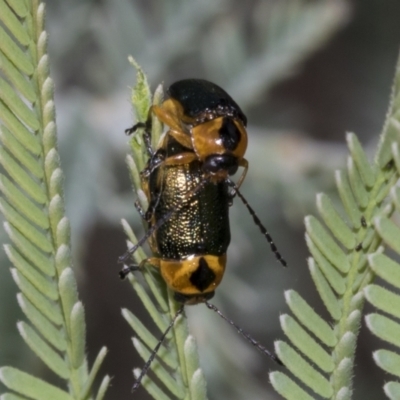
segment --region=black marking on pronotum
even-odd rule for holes
[[[222,126],[219,130],[219,135],[223,143],[225,149],[230,151],[234,151],[237,147],[240,141],[241,137],[240,132],[235,124],[231,118],[226,118],[226,116],[223,120]]]

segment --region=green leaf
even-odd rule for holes
[[[324,275],[332,289],[336,291],[337,294],[342,295],[344,294],[346,287],[345,279],[342,275],[322,254],[314,243],[307,234],[305,236],[308,249],[312,255],[316,264],[321,271]]]
[[[49,277],[45,276],[34,268],[26,260],[13,246],[9,245],[5,245],[4,248],[7,255],[10,260],[19,272],[40,292],[46,297],[52,300],[58,300],[59,295],[57,289],[55,282]]]
[[[356,336],[353,332],[349,331],[346,331],[342,336],[340,340],[335,348],[335,352],[338,358],[342,360],[345,359],[351,359],[352,355],[353,357],[354,355],[356,344]]]
[[[314,400],[314,398],[309,395],[292,380],[284,374],[280,372],[272,372],[269,376],[272,385],[277,392],[282,395],[285,399],[290,400]]]
[[[61,390],[56,387],[17,369],[10,367],[4,367],[0,369],[0,379],[8,388],[28,397],[37,400],[49,399],[56,400],[75,400],[69,394]]]
[[[334,208],[328,196],[322,193],[317,195],[317,204],[318,210],[325,223],[329,228],[336,238],[336,239],[340,241],[343,246],[350,250],[356,246],[356,242],[354,233],[353,233]]]
[[[375,174],[371,166],[368,161],[367,157],[357,137],[354,133],[347,133],[346,138],[351,155],[359,172],[363,182],[370,189],[374,184],[375,178]]]
[[[146,375],[142,380],[142,384],[150,395],[155,399],[160,400],[172,400],[172,398],[168,396],[165,392],[160,389],[160,387],[155,384],[154,381],[150,380]],[[135,369],[134,371],[136,379],[138,377],[140,373],[140,369]]]
[[[306,230],[312,240],[316,245],[321,252],[338,270],[345,273],[349,271],[350,265],[344,253],[332,238],[326,230],[316,218],[312,216],[305,217]]]
[[[23,322],[20,322],[17,324],[20,334],[28,345],[44,362],[51,370],[59,376],[64,379],[69,379],[69,374],[68,367],[64,360],[31,328]]]
[[[34,68],[31,62],[24,52],[19,48],[17,44],[13,42],[3,29],[0,26],[0,49],[17,68],[26,75],[30,76],[34,73]]]
[[[12,87],[5,80],[0,78],[0,98],[3,102],[10,110],[14,115],[18,116],[19,119],[32,130],[39,130],[39,123],[37,119],[36,114],[29,108],[26,105],[15,92]]]
[[[311,257],[308,261],[309,269],[311,275],[319,293],[324,304],[331,316],[335,320],[339,320],[341,316],[341,310],[340,305],[333,291],[329,285],[327,281],[323,275],[316,266],[315,262]]]
[[[289,290],[285,292],[285,298],[288,305],[293,313],[301,323],[305,326],[322,342],[326,345],[332,347],[338,342],[332,329],[327,322],[320,317],[305,301],[298,293],[293,290]]]
[[[384,133],[386,136],[386,141],[382,144],[384,144],[381,149],[379,161],[382,167],[386,166],[386,165],[390,160],[391,154],[390,150],[389,145],[396,141],[398,142],[399,139],[400,125],[398,118],[394,116],[389,118],[388,118],[385,132]]]
[[[397,72],[391,106],[374,164],[370,165],[364,151],[354,133],[346,135],[350,153],[347,164],[347,171],[336,171],[336,184],[345,214],[342,218],[329,198],[323,194],[316,195],[318,211],[329,231],[314,216],[305,218],[307,245],[313,257],[308,260],[310,273],[322,301],[328,310],[333,327],[328,329],[306,302],[294,292],[286,292],[287,302],[299,322],[287,315],[281,316],[281,327],[291,342],[316,365],[328,375],[327,379],[323,376],[295,350],[288,345],[277,346],[277,354],[291,373],[303,384],[311,388],[322,397],[339,400],[351,400],[355,352],[361,322],[364,297],[386,314],[399,318],[400,295],[376,285],[369,285],[375,274],[387,281],[392,286],[400,289],[400,264],[383,254],[382,240],[396,252],[400,254],[400,229],[389,219],[395,207],[400,211],[400,190],[395,188],[400,172],[400,153],[398,144],[400,140],[400,66]],[[374,313],[366,317],[367,325],[375,335],[396,346],[400,346],[400,324],[386,316]],[[271,382],[277,391],[287,399],[297,399],[307,395],[287,376],[274,372],[276,382]],[[375,356],[378,364],[387,371],[398,374],[400,355],[380,350]],[[319,344],[308,332],[312,332],[323,345]],[[397,386],[390,383],[391,390],[395,393]],[[390,192],[393,204],[386,201]],[[389,385],[384,388],[389,397]],[[346,221],[350,221],[352,226],[348,226]],[[390,163],[393,156],[394,163]]]
[[[400,57],[397,63],[395,75],[390,104],[382,134],[381,134],[376,157],[376,161],[380,168],[385,168],[392,158],[391,147],[393,143],[399,143],[400,139],[400,132],[399,111],[398,113],[399,105],[400,83]]]
[[[342,387],[338,392],[337,397],[336,395],[337,400],[350,400],[352,396],[352,391],[350,388],[346,387]]]
[[[374,306],[382,311],[395,317],[400,318],[400,296],[378,285],[371,284],[367,286],[364,290],[365,295],[367,300]]]
[[[106,347],[102,347],[102,348],[98,354],[93,364],[93,366],[89,374],[88,378],[82,391],[81,399],[86,399],[89,395],[91,391],[94,382],[101,366],[107,354],[107,349]],[[103,381],[105,386],[103,396],[107,388],[110,380],[108,376],[106,376]],[[100,386],[99,391],[99,395],[102,388],[103,382]],[[105,383],[108,382],[107,384]]]
[[[11,206],[10,206],[8,202],[0,198],[0,210],[2,213],[12,225],[28,239],[28,240],[42,251],[48,253],[52,252],[53,247],[46,236],[32,225]]]
[[[101,383],[95,399],[96,400],[103,400],[105,395],[106,391],[110,385],[111,379],[107,374],[103,379]]]
[[[391,351],[385,350],[378,350],[373,353],[374,359],[377,365],[381,368],[387,372],[400,377],[400,355],[397,354]]]
[[[392,260],[384,254],[377,254],[379,253],[369,256],[369,262],[370,266],[377,275],[386,281],[390,284],[400,289],[400,264]]]
[[[25,145],[26,149],[38,156],[41,155],[41,146],[38,140],[8,109],[0,101],[0,118],[4,124],[21,143]]]
[[[400,253],[400,228],[387,218],[383,217],[374,219],[374,223],[375,227],[384,241],[389,246],[398,253]]]
[[[371,331],[373,333],[380,338],[385,341],[395,346],[400,347],[400,324],[392,320],[385,316],[375,313],[373,313],[366,316],[366,321],[367,325]]]
[[[287,368],[291,372],[306,385],[316,393],[324,398],[329,398],[332,396],[333,392],[332,388],[328,380],[307,362],[290,346],[284,342],[278,340],[275,344],[275,350],[277,355]]]
[[[12,270],[12,275],[16,283],[22,292],[42,314],[56,325],[62,325],[62,318],[61,311],[59,305],[51,301],[50,301],[25,278],[15,270]]]
[[[135,111],[137,121],[145,122],[147,120],[148,114],[151,104],[151,93],[147,78],[143,71],[139,65],[131,55],[128,58],[129,61],[136,70],[136,84],[132,92],[132,101],[133,107]]]
[[[75,278],[72,269],[66,268],[62,273],[59,279],[59,291],[61,299],[62,308],[65,316],[65,320],[69,333],[71,333],[71,321],[70,317],[74,306],[78,300],[77,287]]]
[[[386,395],[392,400],[396,400],[400,398],[400,383],[396,382],[389,382],[384,385],[384,390]]]
[[[343,358],[338,364],[334,372],[331,376],[331,380],[333,383],[333,389],[335,393],[339,393],[344,388],[348,389],[350,387],[352,378],[351,374],[353,361],[349,358]],[[345,394],[348,391],[346,390]]]
[[[25,77],[24,75],[20,73],[18,69],[1,53],[0,54],[0,69],[22,96],[26,98],[28,101],[33,103],[36,99],[36,95],[35,91],[29,81]]]
[[[25,399],[27,398],[23,397],[13,394],[9,393],[5,393],[0,396],[0,400],[27,400]]]
[[[163,130],[163,125],[153,114],[152,119],[152,145],[154,149],[157,146]],[[153,105],[161,105],[164,99],[164,94],[163,85],[161,84],[159,85],[158,85],[154,93],[153,98]]]
[[[392,151],[395,167],[396,165],[397,172],[399,172],[400,174],[400,156],[399,143],[396,142],[392,144]],[[394,190],[398,189],[399,188],[394,188]]]
[[[28,9],[26,8],[26,4],[23,2],[18,1],[20,0],[7,0],[7,2],[12,9],[18,16],[22,18],[26,17],[28,13]]]
[[[16,246],[25,257],[36,267],[45,274],[51,277],[55,275],[55,270],[53,260],[48,258],[42,252],[37,249],[37,247],[24,237],[19,231],[15,229],[9,224],[5,222],[4,227],[9,236]]]
[[[193,378],[189,385],[193,385],[197,388],[194,392],[195,394],[199,388],[200,392],[206,395],[206,386],[203,375],[201,369],[198,368],[199,364],[199,360],[198,351],[195,339],[192,335],[188,335],[185,342],[184,347],[185,357],[188,362],[186,366],[188,376]],[[200,371],[197,374],[195,378],[196,371]],[[200,398],[205,398],[201,396],[197,396]],[[202,377],[203,381],[200,381]]]
[[[165,331],[169,323],[160,315],[159,311],[143,287],[143,285],[135,278],[132,273],[129,279],[134,289],[143,302],[144,306],[151,317],[161,332]]]
[[[360,209],[365,209],[367,206],[369,201],[369,197],[368,193],[365,188],[355,164],[353,159],[349,156],[347,165],[349,181],[356,201]]]
[[[394,187],[391,192],[391,196],[393,200],[393,202],[397,210],[400,209],[400,188],[398,187]]]
[[[154,372],[157,377],[163,384],[174,396],[178,398],[183,398],[184,394],[180,386],[176,384],[176,381],[156,358],[152,363],[150,368]],[[145,363],[150,357],[151,351],[146,348],[138,339],[134,338],[133,343],[135,348]]]
[[[4,148],[0,148],[0,162],[3,166],[6,171],[19,186],[35,201],[41,204],[45,204],[47,199],[42,186],[38,183],[22,168],[18,164],[5,150]]]
[[[85,359],[85,347],[86,329],[84,315],[84,311],[83,306],[81,302],[76,302],[71,311],[70,324],[72,343],[71,361],[74,368],[77,369],[84,363]]]
[[[65,340],[64,334],[49,321],[28,299],[20,293],[18,295],[18,302],[21,308],[25,314],[31,322],[36,328],[43,337],[55,348],[60,351],[65,351],[67,348],[67,344]]]
[[[355,200],[347,177],[344,171],[339,170],[335,172],[335,179],[339,194],[345,210],[352,223],[352,224],[355,229],[359,229],[361,226],[361,219],[362,215]]]
[[[26,46],[30,43],[30,39],[26,32],[21,25],[20,22],[9,7],[8,7],[4,1],[0,1],[0,19],[5,25],[11,33],[21,45]]]
[[[123,309],[122,314],[131,327],[146,346],[151,349],[155,348],[159,340],[153,336],[150,332],[138,318],[127,309]],[[174,357],[173,353],[167,349],[163,344],[158,352],[158,356],[162,359],[164,363],[173,369],[176,369],[178,366],[176,357]]]
[[[38,160],[34,158],[30,152],[21,144],[5,126],[2,126],[0,130],[0,139],[2,143],[15,158],[31,173],[38,179],[43,179],[43,169]]]
[[[13,185],[9,179],[2,175],[0,175],[0,190],[19,213],[22,214],[32,222],[39,226],[40,228],[45,229],[49,228],[49,223],[48,216],[29,199],[14,185]]]
[[[193,400],[202,400],[207,398],[207,389],[206,385],[205,378],[201,369],[199,367],[193,374],[191,379],[189,383],[191,392],[193,393]]]
[[[321,369],[325,372],[332,372],[334,365],[330,355],[299,325],[293,318],[288,315],[282,315],[280,318],[281,325],[284,332],[293,344],[307,357],[312,361]]]
[[[6,393],[2,398],[11,400],[19,398],[65,400],[87,400],[89,389],[98,365],[90,378],[85,353],[85,331],[83,307],[78,298],[72,272],[68,267],[72,264],[70,253],[70,225],[65,215],[63,195],[63,176],[57,148],[54,97],[54,85],[49,75],[50,68],[47,52],[47,34],[44,30],[45,8],[41,1],[0,0],[0,71],[0,160],[4,175],[0,175],[0,209],[6,220],[4,227],[13,245],[5,245],[6,254],[16,268],[10,271],[21,292],[17,296],[20,307],[34,328],[23,321],[18,323],[18,329],[25,342],[48,367],[64,380],[70,394],[23,372],[7,367],[1,369],[0,378],[6,386],[17,394]],[[99,392],[102,398],[109,381],[108,377]],[[80,397],[85,386],[87,390],[86,397]]]

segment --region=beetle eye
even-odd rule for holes
[[[233,175],[237,172],[238,168],[238,164],[235,164],[231,166],[228,171],[229,175]]]

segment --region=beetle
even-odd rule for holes
[[[149,225],[147,236],[154,256],[144,260],[138,265],[125,266],[119,274],[122,279],[129,273],[143,268],[146,263],[158,269],[167,286],[173,291],[175,300],[182,304],[169,324],[135,382],[132,389],[133,392],[139,387],[142,379],[147,373],[161,345],[186,305],[203,303],[233,326],[240,334],[260,351],[282,365],[278,357],[255,340],[239,326],[222,314],[220,310],[208,301],[212,298],[224,275],[227,259],[227,250],[230,243],[229,207],[235,194],[226,180],[212,181],[205,177],[201,162],[196,158],[186,164],[170,164],[168,160],[186,150],[172,135],[166,135],[167,141],[165,147],[159,148],[152,158],[157,158],[157,152],[165,153],[165,162],[147,174],[142,174],[142,188],[149,201],[148,210],[144,211],[136,202],[139,213]],[[144,241],[142,239],[134,248]],[[152,163],[151,158],[147,167]]]
[[[159,348],[185,306],[202,303],[217,313],[259,350],[281,364],[277,356],[270,352],[208,302],[213,296],[224,275],[227,258],[226,253],[230,243],[229,208],[237,194],[247,207],[255,222],[267,239],[278,260],[286,265],[265,228],[239,190],[247,171],[248,163],[244,156],[247,146],[246,117],[231,97],[217,85],[203,80],[191,79],[176,82],[168,88],[169,97],[159,106],[152,106],[147,121],[128,129],[126,133],[133,133],[139,128],[144,128],[143,136],[150,157],[141,175],[141,186],[149,202],[146,212],[136,203],[137,209],[149,226],[146,235],[121,258],[119,262],[124,262],[148,239],[154,256],[146,259],[139,265],[124,266],[120,274],[121,279],[132,271],[141,270],[146,262],[158,268],[163,279],[174,294],[174,299],[182,304],[158,343],[133,386],[133,390],[137,389],[148,370]],[[154,151],[151,146],[151,117],[152,113],[169,128]],[[236,185],[230,178],[240,166],[245,168]]]
[[[227,249],[230,243],[229,208],[233,194],[226,180],[214,182],[205,178],[201,163],[197,158],[185,164],[170,164],[168,160],[186,150],[169,134],[166,147],[157,150],[166,154],[165,163],[156,168],[149,174],[142,174],[142,188],[149,201],[149,208],[145,213],[136,202],[139,212],[149,225],[149,243],[153,254],[158,255],[143,261],[159,268],[164,280],[174,293],[176,300],[186,305],[199,303],[211,298],[222,279],[225,270]],[[131,272],[132,267],[120,275]],[[141,269],[140,265],[133,269]]]
[[[137,124],[125,131],[132,134],[140,127],[145,127],[146,135],[150,135],[152,113],[163,123],[169,127],[167,135],[171,136],[187,150],[164,159],[160,153],[159,158],[151,163],[152,169],[162,162],[166,162],[170,164],[187,164],[196,159],[202,163],[202,168],[212,181],[223,180],[236,173],[239,167],[243,166],[244,170],[237,184],[239,188],[246,175],[248,167],[248,162],[244,157],[248,143],[246,127],[247,123],[247,118],[234,100],[218,85],[202,79],[186,79],[175,82],[167,90],[167,99],[159,106],[154,104],[149,111],[149,116],[146,122]],[[148,152],[152,151],[151,146],[148,145]],[[147,143],[151,142],[147,138]]]
[[[160,106],[156,105],[151,106],[148,115],[147,121],[138,123],[124,132],[128,134],[134,133],[140,128],[144,128],[143,136],[150,159],[145,169],[141,172],[141,176],[148,176],[156,169],[162,165],[184,165],[196,161],[200,161],[200,167],[204,174],[204,178],[214,183],[226,182],[232,189],[230,199],[237,194],[251,214],[255,223],[266,238],[277,259],[283,266],[287,265],[277,248],[268,232],[259,219],[254,211],[239,190],[248,170],[248,162],[244,157],[248,142],[246,128],[248,119],[238,105],[227,92],[214,83],[201,79],[186,79],[175,82],[167,90],[167,98]],[[161,140],[155,152],[151,146],[151,117],[153,113],[156,117],[169,128]],[[239,167],[243,167],[243,172],[235,184],[229,177],[236,173]],[[140,242],[121,258],[122,263],[144,242]],[[170,138],[174,139],[174,145],[176,150],[168,149]]]

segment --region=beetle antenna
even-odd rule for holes
[[[259,343],[240,327],[231,320],[224,315],[222,313],[216,306],[206,301],[205,302],[206,306],[211,310],[215,312],[223,319],[236,329],[239,334],[241,335],[254,346],[262,353],[267,356],[280,365],[284,365],[277,355],[271,352]]]
[[[253,209],[245,198],[239,190],[239,188],[232,181],[228,179],[228,183],[233,187],[234,191],[242,201],[246,207],[253,218],[254,222],[259,228],[261,232],[265,237],[270,245],[271,250],[275,255],[276,259],[285,267],[287,266],[287,263],[280,253],[271,236],[258,217]]]
[[[149,358],[142,369],[140,374],[136,379],[134,383],[131,391],[133,392],[137,390],[140,386],[142,380],[145,375],[147,374],[150,367],[155,357],[161,346],[165,340],[167,335],[174,325],[178,317],[182,313],[184,309],[184,305],[182,305],[178,310],[167,328],[162,335],[156,346],[151,353],[150,357]]]
[[[118,258],[118,263],[126,263],[131,255],[135,253],[139,247],[141,247],[150,237],[154,232],[158,229],[167,221],[171,218],[173,214],[179,211],[190,204],[193,198],[205,185],[208,181],[207,179],[203,179],[194,189],[188,192],[188,200],[179,204],[174,208],[170,210],[161,217],[155,224],[151,226],[143,237],[133,246],[126,252]]]

